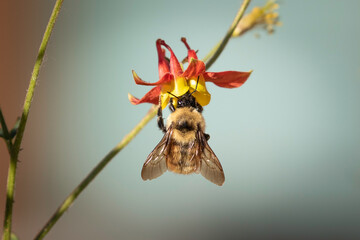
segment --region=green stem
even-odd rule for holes
[[[154,105],[153,106],[146,115],[133,129],[130,133],[123,138],[123,140],[114,147],[98,164],[88,175],[68,196],[61,205],[55,212],[46,224],[37,235],[34,239],[37,240],[43,239],[57,221],[63,214],[72,204],[78,196],[89,184],[100,172],[117,154],[119,152],[135,137],[150,120],[156,116],[158,107]]]
[[[226,45],[230,39],[236,27],[240,21],[244,13],[250,2],[250,0],[244,0],[231,25],[229,29],[223,39],[218,43],[215,46],[209,53],[208,55],[204,57],[203,61],[205,62],[206,66],[207,69],[211,67],[211,66],[216,60],[224,49]]]
[[[11,154],[12,148],[12,143],[10,135],[4,118],[2,112],[1,107],[0,109],[0,122],[2,129],[4,137],[5,142],[6,142],[9,154]]]
[[[11,236],[12,216],[12,212],[14,199],[15,177],[16,173],[18,156],[24,132],[30,108],[34,92],[40,69],[48,42],[56,20],[60,10],[63,0],[57,0],[54,7],[43,37],[35,64],[33,70],[28,89],[25,99],[24,107],[21,118],[17,134],[14,143],[10,156],[10,161],[8,175],[7,186],[6,203],[4,223],[4,227],[3,240],[10,240]]]

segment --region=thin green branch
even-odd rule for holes
[[[57,0],[54,7],[52,14],[50,18],[43,37],[39,50],[30,81],[29,87],[25,99],[23,112],[21,118],[19,127],[18,132],[15,139],[14,146],[14,152],[18,154],[20,147],[28,116],[33,96],[40,69],[44,56],[47,45],[51,34],[56,20],[60,10],[63,0]]]
[[[56,20],[60,10],[63,0],[57,0],[54,7],[43,37],[39,50],[30,81],[27,93],[25,99],[24,107],[21,118],[19,126],[14,143],[10,156],[10,161],[8,175],[7,186],[6,203],[4,223],[4,227],[3,240],[11,240],[12,215],[12,211],[14,199],[15,178],[17,165],[18,157],[23,136],[27,120],[31,104],[34,92],[40,69],[48,42]]]
[[[5,141],[8,149],[9,154],[11,154],[12,148],[12,143],[9,131],[8,130],[5,120],[3,116],[1,108],[0,109],[0,122],[2,130],[2,131],[4,138]]]
[[[250,2],[250,0],[244,0],[231,25],[229,29],[223,39],[218,43],[215,46],[209,53],[208,55],[204,57],[203,61],[205,62],[206,66],[207,69],[211,67],[212,65],[216,60],[224,49],[226,45],[230,39],[236,27],[240,21],[242,17]]]
[[[132,131],[123,138],[122,141],[115,146],[98,164],[88,175],[68,196],[37,235],[34,239],[37,240],[43,239],[57,221],[63,214],[72,204],[78,196],[101,171],[117,154],[119,152],[136,136],[151,119],[156,116],[158,107],[154,105],[152,107],[143,119],[134,127]]]

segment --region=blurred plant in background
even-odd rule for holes
[[[254,7],[250,13],[244,16],[236,27],[231,37],[237,37],[242,35],[248,31],[257,27],[263,27],[269,34],[273,34],[275,26],[280,26],[283,24],[279,20],[279,14],[275,10],[279,9],[279,4],[277,4],[275,0],[270,0],[262,7]]]

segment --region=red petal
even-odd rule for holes
[[[209,81],[214,83],[215,85],[226,88],[234,88],[239,87],[247,80],[250,75],[252,71],[248,72],[227,71],[223,72],[205,72],[203,75],[205,79],[205,81]]]
[[[142,103],[146,103],[159,104],[159,97],[161,90],[159,86],[153,88],[140,99],[139,99],[135,97],[129,93],[128,96],[129,99],[132,104],[136,105]]]
[[[155,86],[163,84],[171,81],[172,79],[173,81],[173,75],[170,73],[165,73],[162,78],[158,81],[154,83],[149,83],[144,81],[138,76],[134,70],[132,70],[133,76],[134,79],[136,84],[140,85]]]
[[[196,77],[205,72],[205,64],[200,60],[196,60],[198,59],[191,58],[191,59],[187,68],[183,74],[180,76],[188,78],[195,77]]]
[[[188,62],[192,61],[191,60],[191,58],[198,59],[198,58],[195,51],[191,49],[187,42],[185,37],[182,37],[181,40],[185,45],[188,50]]]
[[[170,67],[168,62],[165,57],[165,52],[161,47],[161,39],[158,39],[156,42],[156,46],[158,54],[158,64],[159,74],[159,78],[163,78],[162,77],[165,73],[170,72]]]
[[[161,45],[162,45],[167,48],[170,52],[171,53],[170,60],[170,72],[176,77],[182,74],[183,72],[180,64],[178,60],[172,50],[165,42],[166,41],[160,40]]]

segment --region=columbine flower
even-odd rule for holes
[[[279,6],[275,0],[270,0],[262,7],[254,7],[251,12],[243,17],[235,29],[232,36],[235,37],[239,36],[256,26],[261,26],[259,25],[265,26],[266,30],[271,34],[274,30],[274,26],[280,26],[282,23],[278,21],[279,17],[278,13],[277,13],[273,11],[279,8]]]
[[[172,50],[163,40],[159,39],[156,41],[156,45],[158,54],[159,68],[159,81],[152,83],[148,83],[144,81],[133,71],[133,76],[136,84],[154,86],[143,98],[139,99],[136,98],[130,94],[128,96],[131,103],[136,105],[144,102],[156,104],[160,104],[163,110],[169,102],[170,98],[173,98],[175,107],[177,102],[175,97],[179,97],[183,95],[187,92],[196,90],[193,95],[198,103],[203,106],[207,105],[210,101],[211,97],[210,93],[206,90],[205,82],[212,82],[218,86],[228,88],[240,87],[247,79],[252,72],[238,72],[234,71],[218,72],[206,72],[204,63],[198,59],[195,51],[191,49],[187,43],[185,37],[181,39],[188,50],[187,60],[189,64],[184,72],[182,67]],[[170,60],[168,61],[165,56],[165,51],[160,47],[163,46],[170,52]]]

